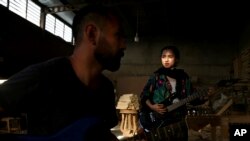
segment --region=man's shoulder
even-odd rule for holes
[[[58,69],[65,66],[65,65],[69,65],[70,63],[68,58],[64,57],[54,57],[56,58],[52,58],[45,61],[34,64],[31,65],[26,68],[27,69],[34,69],[45,70],[49,70],[54,68],[54,69],[58,68]]]
[[[56,66],[65,65],[69,65],[70,63],[69,59],[66,57],[56,57],[52,58],[48,60],[41,63],[42,64],[46,66]]]
[[[53,72],[60,73],[62,71],[66,70],[67,67],[71,65],[70,64],[69,60],[65,57],[55,57],[57,58],[52,58],[48,60],[34,64],[30,65],[13,75],[12,77],[17,76],[39,76],[45,74],[47,75]]]

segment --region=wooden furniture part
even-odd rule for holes
[[[5,118],[1,118],[0,122],[1,122],[6,125],[3,130],[0,131],[2,132],[13,133],[13,132],[17,133],[21,131],[20,118],[8,117],[3,117]]]
[[[138,125],[136,124],[138,123],[137,110],[132,110],[122,109],[120,110],[121,116],[121,120],[120,129],[123,134],[123,136],[127,137],[131,137],[135,135],[136,134],[137,134]]]
[[[187,122],[189,129],[193,129],[194,131],[198,131],[203,128],[207,126],[208,125],[212,126],[211,127],[211,139],[214,141],[218,140],[216,138],[216,127],[220,125],[221,124],[220,120],[221,120],[220,116],[212,115],[206,115],[208,116],[202,115],[204,116],[188,116],[187,118]]]
[[[222,135],[221,141],[227,141],[231,140],[228,138],[230,137],[229,130],[229,125],[232,124],[250,124],[250,115],[232,115],[228,116],[222,116],[220,122],[221,122],[220,126],[221,124],[221,137]]]
[[[231,98],[217,113],[214,115],[218,116],[222,115],[233,103],[233,101]]]
[[[225,118],[223,118],[222,114],[233,104],[233,100],[231,99],[215,114],[202,115],[194,116],[187,116],[187,123],[189,127],[189,129],[193,129],[193,130],[197,131],[201,129],[210,124],[211,126],[211,139],[214,141],[216,141],[217,140],[216,135],[216,128],[217,126],[221,126],[221,133],[224,134],[220,136],[219,141],[220,141],[227,136],[228,128],[226,124],[227,124],[228,124]],[[224,122],[226,121],[226,123]]]

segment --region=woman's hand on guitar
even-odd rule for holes
[[[163,114],[167,112],[167,107],[164,106],[164,104],[153,104],[153,106],[152,104],[150,108],[160,114]]]

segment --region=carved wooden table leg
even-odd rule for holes
[[[122,117],[121,126],[120,124],[120,129],[123,134],[123,136],[130,137],[131,137],[136,134],[138,128],[137,121],[138,121],[137,112],[136,110],[126,110],[121,109],[120,112]]]

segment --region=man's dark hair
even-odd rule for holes
[[[111,19],[111,16],[115,16],[118,20],[120,20],[118,15],[114,8],[109,6],[105,6],[100,4],[90,4],[83,7],[78,11],[77,11],[75,16],[73,20],[72,28],[72,32],[75,39],[76,41],[80,40],[77,38],[82,38],[82,28],[83,28],[86,21],[90,21],[90,20],[94,21],[101,27],[105,19]]]
[[[178,48],[176,46],[170,45],[171,46],[166,46],[162,48],[160,53],[162,54],[164,50],[171,50],[175,56],[176,61],[175,64],[176,67],[179,62],[180,58],[180,52]]]

